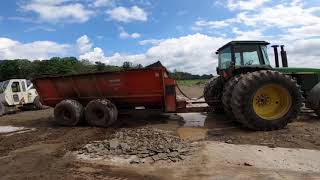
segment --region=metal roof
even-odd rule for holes
[[[216,51],[219,51],[223,49],[228,46],[232,45],[243,44],[255,44],[264,45],[268,45],[271,43],[264,41],[232,41],[228,43],[223,46]]]

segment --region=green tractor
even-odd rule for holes
[[[250,129],[265,131],[280,129],[284,128],[289,122],[296,118],[303,104],[312,109],[320,116],[320,69],[304,68],[289,68],[288,65],[286,52],[281,45],[281,51],[282,67],[279,67],[278,45],[273,46],[275,58],[275,68],[271,67],[268,56],[267,51],[268,42],[262,41],[232,41],[223,46],[216,52],[219,56],[219,63],[217,69],[217,76],[210,80],[204,89],[204,96],[207,103],[217,111],[224,111],[230,118],[234,119]]]

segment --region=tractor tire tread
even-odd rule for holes
[[[284,128],[291,120],[296,118],[301,108],[303,99],[300,87],[295,80],[288,76],[276,71],[268,70],[261,70],[245,74],[235,87],[232,94],[232,99],[231,103],[232,111],[236,116],[237,120],[245,126],[250,129],[262,131],[268,131],[280,129]],[[250,108],[252,105],[251,97],[255,90],[264,85],[270,83],[276,83],[284,87],[290,92],[292,99],[292,105],[287,114],[277,120],[267,122],[267,120],[264,120],[256,115]]]

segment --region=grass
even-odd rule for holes
[[[177,84],[180,86],[185,86],[190,87],[192,86],[204,84],[210,80],[204,80],[200,79],[202,80],[177,80]]]

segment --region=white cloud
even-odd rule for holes
[[[88,21],[91,16],[94,15],[94,12],[90,10],[85,8],[85,6],[79,3],[70,3],[69,4],[70,0],[33,0],[29,3],[21,6],[23,10],[37,13],[39,15],[39,19],[43,21],[51,23],[66,22],[71,22],[82,23]]]
[[[147,39],[145,40],[139,41],[139,45],[143,46],[146,45],[158,45],[165,40],[161,39]]]
[[[96,0],[91,4],[89,5],[92,7],[96,7],[94,8],[102,7],[106,7],[113,6],[115,4],[114,0]]]
[[[263,34],[261,29],[257,29],[248,31],[243,31],[236,27],[234,28],[233,29],[233,34],[234,32],[236,36],[235,40],[262,40],[266,39],[264,35]]]
[[[231,10],[239,9],[242,10],[253,10],[262,6],[266,3],[270,1],[271,0],[228,0],[227,3],[227,7]]]
[[[86,52],[86,53],[79,56],[79,59],[84,60],[88,60],[92,62],[96,62],[99,61],[105,63],[109,63],[108,59],[106,58],[102,49],[100,48],[94,48],[92,51],[88,52]]]
[[[298,27],[296,28],[291,28],[287,30],[287,33],[289,34],[284,35],[284,38],[291,39],[301,39],[305,38],[320,37],[320,22],[317,22],[318,24],[311,25]]]
[[[34,60],[38,59],[39,60],[48,59],[54,56],[63,56],[68,54],[71,47],[70,45],[66,44],[59,44],[55,42],[49,41],[36,41],[29,43],[23,43],[7,38],[2,38],[4,37],[0,38],[0,59],[27,59]]]
[[[313,8],[305,8],[301,5],[293,5],[282,4],[272,7],[268,7],[264,8],[257,12],[245,12],[239,13],[237,17],[238,21],[250,26],[255,26],[259,25],[268,26],[273,26],[282,28],[293,27],[298,26],[311,25],[315,23],[320,22],[320,17],[314,14],[317,9]]]
[[[90,40],[87,35],[85,35],[81,36],[81,37],[77,39],[76,44],[78,50],[80,54],[83,54],[88,52],[92,50],[92,48],[93,44],[90,41]]]
[[[120,6],[107,11],[108,16],[109,15],[111,19],[122,22],[126,22],[126,23],[134,21],[147,21],[148,17],[147,18],[147,13],[142,9],[137,6],[133,6],[130,8],[128,8]]]
[[[148,49],[145,53],[130,55],[126,54],[116,53],[111,56],[106,56],[99,47],[85,54],[80,56],[81,59],[87,59],[94,62],[95,61],[100,60],[105,63],[116,65],[121,65],[125,61],[129,61],[138,64],[148,65],[159,60],[168,68],[172,70],[176,69],[194,73],[202,74],[207,73],[214,73],[215,69],[217,65],[217,61],[216,57],[214,53],[218,48],[228,41],[228,39],[217,37],[212,37],[202,34],[195,34],[186,36],[181,37],[163,40],[156,45]]]
[[[306,8],[298,1],[289,1],[292,3],[287,3],[279,4],[274,6],[266,7],[262,7],[257,11],[247,10],[239,12],[235,17],[222,20],[215,20],[211,21],[203,20],[199,20],[195,22],[192,28],[197,31],[203,30],[204,28],[213,29],[224,28],[230,26],[243,25],[260,28],[261,27],[289,28],[294,28],[314,25],[320,23],[320,16],[315,13],[320,12],[320,7],[316,7]],[[236,1],[239,3],[243,1]]]
[[[215,29],[222,28],[229,26],[231,24],[236,22],[236,19],[225,19],[227,20],[216,21],[212,21],[200,20],[196,21],[194,26],[193,29],[197,30],[201,30],[203,28]]]
[[[48,27],[42,26],[34,26],[32,27],[31,27],[25,30],[25,32],[29,32],[40,31],[52,32],[56,31],[56,29]]]
[[[123,27],[121,27],[119,28],[120,32],[119,37],[122,39],[136,39],[141,37],[141,34],[137,33],[135,33],[129,34],[129,33],[125,31]]]

